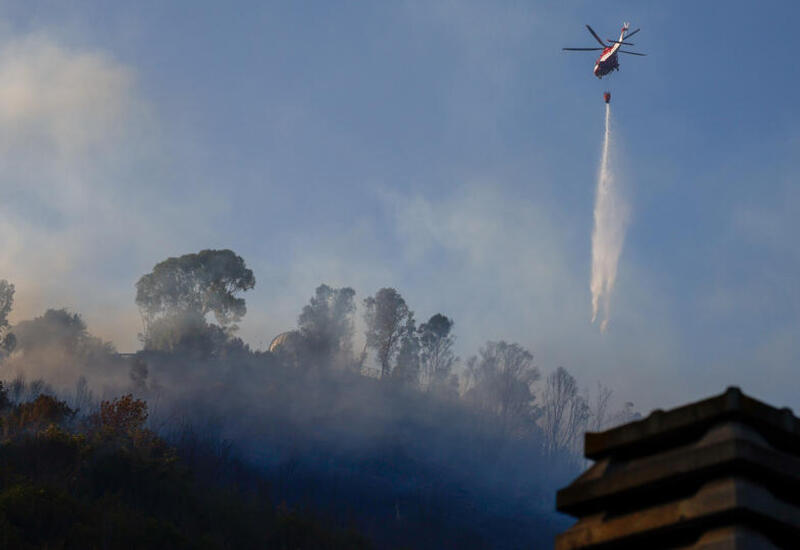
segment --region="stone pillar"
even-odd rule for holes
[[[738,388],[732,387],[721,395],[665,412],[657,410],[644,419],[603,432],[587,433],[585,439],[585,456],[595,462],[586,472],[557,493],[557,509],[578,519],[574,525],[556,538],[555,550],[602,549],[694,549],[698,550],[757,549],[800,549],[800,420],[788,409],[777,409],[744,395]]]

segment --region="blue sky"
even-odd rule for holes
[[[793,2],[613,2],[266,2],[212,3],[0,2],[0,163],[4,168],[4,199],[0,205],[1,275],[18,285],[17,320],[63,305],[84,314],[93,332],[112,340],[124,351],[135,349],[139,324],[132,284],[162,258],[212,247],[230,247],[244,257],[258,278],[240,334],[258,348],[292,324],[318,283],[354,286],[360,300],[384,285],[398,288],[422,321],[439,310],[455,318],[460,354],[467,356],[487,339],[512,339],[530,348],[543,371],[563,364],[587,387],[601,381],[644,408],[679,404],[736,385],[776,404],[800,407],[795,388],[800,378],[800,250],[795,239],[800,229],[798,75],[793,44],[800,7]],[[611,90],[617,157],[632,215],[612,302],[609,331],[602,336],[589,322],[590,231],[603,119],[602,91]],[[591,75],[595,52],[566,54],[560,47],[593,45],[583,25],[588,22],[604,37],[615,36],[623,19],[642,29],[634,42],[647,58],[624,57],[619,71],[601,82]]]

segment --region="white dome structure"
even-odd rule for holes
[[[291,349],[297,341],[299,337],[299,333],[295,330],[294,330],[281,333],[274,337],[267,350],[272,353],[277,353],[282,350],[287,348]]]

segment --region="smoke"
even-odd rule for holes
[[[478,401],[441,388],[422,390],[394,376],[381,380],[358,374],[362,360],[351,355],[355,311],[348,307],[314,307],[327,296],[323,287],[300,314],[297,339],[272,352],[253,352],[234,337],[209,347],[202,338],[192,338],[168,351],[143,350],[134,355],[118,355],[109,344],[91,335],[80,316],[65,310],[48,310],[44,315],[13,325],[18,344],[12,354],[0,358],[0,377],[11,390],[14,403],[30,399],[43,392],[54,393],[84,413],[97,409],[98,401],[131,392],[148,403],[149,426],[167,439],[190,464],[214,464],[221,471],[208,474],[210,481],[236,465],[226,461],[230,455],[265,481],[271,500],[318,512],[338,525],[355,525],[380,547],[544,548],[567,523],[552,511],[552,494],[576,473],[574,457],[566,451],[554,458],[544,452],[540,430],[529,423],[533,415],[498,414],[495,401]],[[497,392],[476,392],[483,398],[502,398]],[[350,361],[340,361],[343,350]]]
[[[14,352],[0,360],[0,379],[44,380],[50,388],[60,393],[71,393],[79,383],[86,385],[89,390],[101,397],[115,397],[125,392],[130,384],[129,361],[118,355],[112,344],[92,335],[80,315],[64,309],[49,309],[41,316],[15,324],[12,329],[16,342]]]
[[[623,247],[628,217],[628,207],[620,191],[618,179],[613,168],[610,104],[606,102],[605,129],[602,156],[598,178],[594,211],[594,225],[592,237],[592,271],[590,288],[592,296],[592,323],[601,317],[600,326],[601,333],[606,331],[609,319],[611,295],[616,281],[618,262]]]
[[[33,319],[18,322],[11,328],[18,344],[11,354],[0,356],[0,376],[14,403],[30,400],[42,393],[54,393],[85,415],[98,409],[98,401],[129,393],[147,402],[149,427],[164,437],[190,466],[211,482],[230,479],[240,483],[244,471],[263,481],[267,498],[301,509],[315,511],[339,525],[354,525],[380,547],[546,548],[567,522],[552,511],[552,493],[576,474],[580,459],[575,447],[592,414],[589,398],[578,393],[576,381],[562,368],[558,369],[559,395],[538,388],[539,371],[530,352],[517,344],[491,341],[469,360],[463,393],[447,383],[420,386],[413,374],[427,358],[411,349],[392,358],[393,372],[382,380],[364,374],[379,366],[377,359],[352,353],[356,314],[354,290],[320,285],[298,318],[294,336],[267,352],[255,351],[217,325],[193,317],[182,327],[177,314],[149,327],[151,342],[164,344],[132,354],[118,354],[112,345],[92,335],[79,314],[54,308]],[[536,413],[542,407],[551,412],[548,423],[537,424]],[[597,406],[597,426],[603,426],[605,404]],[[631,420],[632,411],[627,408],[615,421]],[[451,368],[458,360],[450,354]]]

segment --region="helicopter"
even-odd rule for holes
[[[607,39],[610,45],[603,41],[593,29],[587,23],[586,27],[592,35],[602,46],[602,48],[561,48],[566,51],[603,51],[597,60],[593,72],[599,79],[615,70],[619,71],[619,66],[618,53],[640,56],[646,56],[646,54],[622,50],[620,46],[625,45],[631,46],[635,45],[627,41],[629,38],[640,31],[640,28],[628,33],[629,23],[624,23],[618,40]]]

